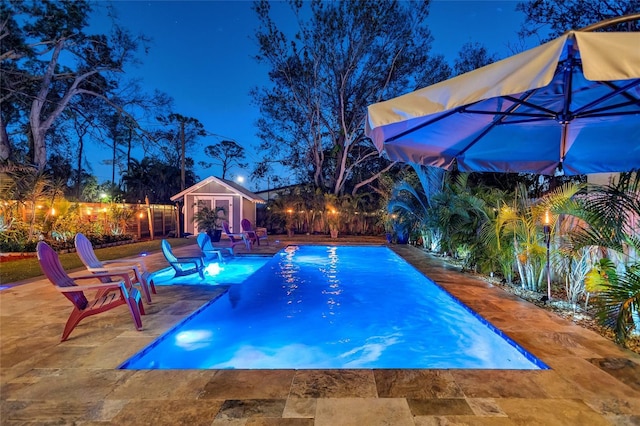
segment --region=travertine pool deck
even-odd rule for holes
[[[548,370],[523,371],[493,370],[120,370],[116,367],[221,291],[223,287],[191,286],[160,286],[143,319],[144,331],[136,331],[125,306],[83,321],[65,342],[59,343],[61,333],[72,305],[44,279],[37,279],[0,292],[0,424],[165,425],[361,425],[640,425],[640,356],[617,346],[599,335],[473,277],[449,268],[439,259],[411,246],[391,246],[395,251],[552,368]],[[168,266],[159,252],[147,257],[153,271]],[[284,246],[285,240],[278,245],[263,246],[253,252],[273,253]],[[175,249],[177,255],[186,255],[195,249],[192,245]]]

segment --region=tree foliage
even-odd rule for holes
[[[113,96],[112,101],[117,104],[118,108],[105,108],[106,105],[95,105],[87,109],[94,117],[94,124],[96,128],[94,141],[109,148],[111,152],[112,181],[115,181],[116,167],[122,172],[128,170],[131,163],[134,147],[142,147],[145,154],[158,154],[160,145],[155,138],[158,134],[158,129],[151,131],[141,122],[152,122],[151,126],[158,124],[162,126],[171,126],[175,123],[155,119],[159,117],[170,117],[173,100],[167,94],[157,91],[152,94],[144,93],[138,81],[131,81],[126,84],[121,84],[120,89]]]
[[[597,284],[601,287],[595,298],[601,323],[615,330],[618,341],[624,341],[632,330],[640,328],[640,318],[636,318],[640,305],[640,261],[638,257],[640,250],[640,238],[638,232],[637,222],[640,215],[640,176],[637,172],[621,173],[618,181],[605,186],[591,185],[587,194],[578,200],[576,208],[566,211],[581,220],[580,225],[573,229],[567,242],[570,250],[574,252],[582,249],[596,247],[603,258],[617,260],[617,271],[613,273],[609,262],[600,260],[600,264],[591,265],[593,269],[603,274],[603,280]]]
[[[543,42],[559,36],[569,30],[577,30],[598,22],[608,19],[640,12],[640,0],[603,0],[595,1],[573,0],[533,0],[517,4],[516,10],[521,11],[526,15],[520,31],[521,37],[528,37],[537,36]],[[638,21],[610,27],[609,30],[624,31],[638,31]]]
[[[292,37],[280,29],[270,14],[271,3],[259,0],[254,5],[260,24],[256,34],[259,50],[258,60],[269,67],[270,87],[257,88],[252,92],[263,116],[257,122],[265,158],[271,161],[275,159],[294,170],[300,180],[335,194],[348,192],[355,193],[393,165],[380,158],[372,143],[364,134],[366,108],[369,104],[389,98],[448,77],[450,70],[441,56],[433,57],[429,55],[432,38],[426,23],[430,2],[402,2],[389,0],[372,2],[351,1],[329,2],[315,0],[310,2],[291,1],[290,6],[298,21],[298,32]]]
[[[459,52],[457,57],[454,62],[454,73],[458,75],[469,72],[494,62],[498,59],[495,54],[490,54],[484,46],[477,42],[468,42],[463,45]]]
[[[206,135],[204,126],[198,119],[181,115],[177,113],[171,113],[165,116],[160,116],[156,117],[157,121],[164,127],[154,132],[153,136],[157,150],[165,161],[176,166],[180,167],[182,153],[189,148],[194,146],[199,138]]]
[[[110,34],[88,34],[86,30],[92,6],[88,1],[36,1],[0,0],[0,37],[3,41],[0,56],[3,77],[0,81],[0,91],[2,98],[0,113],[0,160],[14,160],[13,149],[18,146],[29,145],[27,160],[43,171],[47,161],[48,144],[51,144],[50,131],[77,97],[95,97],[118,109],[112,97],[119,84],[119,77],[125,64],[131,62],[144,39],[131,34],[115,24]]]
[[[170,203],[170,197],[181,191],[181,168],[175,164],[169,164],[164,161],[155,158],[145,157],[140,161],[132,159],[129,169],[123,176],[123,181],[126,188],[126,201],[134,203],[137,202],[143,202],[147,196],[151,203]],[[196,177],[189,166],[185,171],[185,185],[190,186],[196,183]]]
[[[201,162],[199,163],[204,167],[210,167],[213,165],[217,165],[221,167],[222,171],[221,179],[226,179],[227,174],[233,166],[244,169],[249,165],[242,161],[245,157],[245,148],[234,141],[223,140],[212,145],[205,146],[205,154],[213,159],[213,163]]]

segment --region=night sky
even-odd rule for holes
[[[200,119],[207,131],[220,136],[201,138],[199,150],[224,138],[234,140],[246,148],[248,162],[260,159],[251,147],[258,143],[254,122],[258,117],[258,110],[252,103],[249,93],[251,87],[269,84],[266,68],[252,58],[258,51],[252,39],[258,23],[249,1],[114,1],[121,23],[135,34],[141,33],[153,39],[149,54],[140,58],[143,65],[126,69],[128,75],[142,78],[144,88],[150,92],[157,89],[172,96],[175,101],[175,112]],[[443,53],[451,65],[463,43],[476,41],[485,45],[489,51],[503,58],[513,53],[507,47],[508,42],[515,44],[522,14],[514,11],[517,2],[513,1],[436,1],[431,4],[430,25],[434,39],[432,53]],[[95,31],[108,31],[109,21],[103,18],[105,1],[97,7],[91,23]],[[274,1],[272,8],[283,27],[292,22],[288,4]],[[111,179],[111,166],[100,166],[96,158],[90,158],[99,182]],[[205,171],[196,166],[196,172],[201,178],[222,173],[218,170]],[[110,158],[107,148],[93,150],[92,156]],[[249,171],[233,170],[236,175],[248,176]],[[245,181],[245,186],[255,190],[256,184]]]

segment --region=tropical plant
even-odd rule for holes
[[[387,217],[392,219],[389,224],[396,238],[406,239],[412,230],[419,234],[425,247],[429,246],[439,251],[442,234],[439,228],[433,208],[434,199],[442,191],[445,172],[441,169],[434,167],[411,164],[413,173],[407,173],[404,178],[395,184],[391,191],[391,195],[387,204]]]
[[[52,206],[53,214],[48,218],[51,222],[50,227],[51,236],[55,239],[66,241],[72,239],[75,234],[80,223],[82,223],[79,212],[79,205],[76,203],[71,203],[63,198]]]
[[[224,207],[220,206],[213,208],[211,208],[205,205],[198,205],[196,210],[193,216],[192,221],[197,224],[198,230],[210,233],[213,231],[222,229],[222,225],[226,218],[226,212]]]
[[[130,207],[120,206],[114,203],[109,207],[108,213],[108,217],[110,221],[110,233],[113,235],[122,235],[127,233],[127,225],[131,219],[135,216],[135,212],[134,208]]]
[[[443,249],[453,254],[465,253],[462,266],[466,269],[476,269],[483,252],[481,230],[486,222],[488,222],[487,207],[485,201],[474,193],[468,184],[470,175],[460,173],[451,182],[451,175],[446,179],[442,191],[433,197],[433,212],[438,228],[442,235]]]
[[[606,290],[608,286],[610,286],[612,282],[617,282],[617,273],[615,264],[610,259],[602,258],[600,260],[591,264],[591,269],[585,274],[584,281],[584,287],[586,292],[585,309],[587,308],[590,294],[595,293],[599,293]],[[584,248],[580,250],[585,250]]]
[[[597,299],[599,318],[602,324],[614,330],[616,334],[616,338],[618,342],[624,342],[632,332],[638,333],[640,326],[640,322],[638,318],[638,312],[640,308],[640,266],[637,262],[636,264],[628,266],[623,274],[613,277],[609,277],[610,282],[606,285],[604,290],[598,295]]]
[[[585,310],[588,306],[588,300],[590,293],[600,291],[599,285],[595,283],[594,270],[594,265],[598,264],[600,251],[593,247],[584,247],[579,250],[567,252],[562,250],[558,250],[553,263],[553,268],[559,276],[564,279],[565,290],[568,300],[575,306],[584,296],[585,300]]]
[[[8,172],[7,185],[2,192],[1,197],[4,200],[14,200],[19,204],[23,206],[28,213],[27,222],[29,227],[28,236],[30,240],[37,239],[42,233],[46,232],[45,223],[51,213],[51,209],[56,199],[63,196],[63,189],[45,173],[39,171],[35,168],[24,168]]]
[[[511,203],[511,194],[501,189],[490,187],[481,182],[474,183],[475,175],[470,175],[468,184],[473,196],[483,201],[480,205],[476,201],[475,205],[482,208],[483,212],[482,219],[479,227],[473,235],[473,254],[474,268],[480,272],[494,276],[498,274],[504,278],[506,282],[512,283],[514,271],[513,250],[510,240],[503,237],[501,241],[498,241],[499,236],[495,231],[495,225],[501,206]]]
[[[595,270],[590,273],[589,286],[597,285],[596,303],[601,322],[615,331],[618,341],[624,342],[632,331],[640,329],[640,324],[637,319],[640,305],[640,259],[636,256],[640,251],[640,241],[638,223],[640,216],[640,176],[635,172],[621,174],[619,181],[605,186],[590,186],[586,195],[580,199],[582,209],[574,212],[584,222],[583,226],[578,227],[570,234],[569,249],[576,250],[592,246],[603,249],[603,258],[611,259],[611,251],[616,252],[619,257],[615,269],[611,263],[603,259],[593,266]],[[595,280],[598,275],[602,279]]]
[[[546,217],[548,218],[549,234],[550,243],[555,239],[559,214],[575,210],[573,198],[580,190],[580,186],[575,184],[568,184],[549,193],[536,202],[534,202],[528,198],[526,189],[521,184],[516,191],[516,196],[511,205],[504,204],[498,212],[495,224],[496,241],[500,243],[506,238],[512,241],[514,260],[523,289],[539,291],[542,287],[546,263],[546,251],[545,236],[542,228]]]
[[[331,232],[335,232],[339,231],[341,223],[343,212],[339,210],[341,202],[340,203],[339,197],[334,194],[324,194],[325,206],[324,210],[326,223],[328,226]]]
[[[277,198],[269,200],[267,206],[266,222],[268,229],[274,230],[277,233],[282,232],[286,232],[292,235],[298,227],[300,222],[299,218],[301,209],[301,199],[298,195],[291,193],[282,193]]]

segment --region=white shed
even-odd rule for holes
[[[197,224],[193,222],[194,213],[197,212],[198,206],[206,206],[212,209],[224,207],[232,232],[239,232],[241,228],[241,220],[245,218],[250,220],[255,226],[256,216],[256,204],[265,203],[264,199],[234,182],[211,176],[171,197],[172,202],[182,202],[183,221],[182,228],[184,233],[198,234]]]

